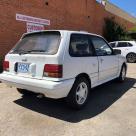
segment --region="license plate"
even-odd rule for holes
[[[27,63],[18,63],[17,68],[17,72],[20,73],[28,73],[29,71],[29,64]]]

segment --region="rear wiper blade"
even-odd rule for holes
[[[26,52],[44,52],[46,51],[42,50],[38,49],[40,50],[29,50]]]
[[[15,50],[12,52],[15,52],[21,55],[22,54],[26,54],[30,52],[23,50]]]
[[[19,54],[27,54],[33,52],[46,52],[43,50],[26,50],[28,51],[22,50],[14,50],[14,52],[17,52]]]

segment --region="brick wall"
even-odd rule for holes
[[[15,44],[19,39],[22,34],[26,32],[26,23],[24,22],[16,21],[15,16],[16,18],[16,13],[32,16],[40,18],[48,19],[52,22],[50,26],[45,26],[45,29],[59,29],[78,30],[82,30],[99,34],[102,34],[102,31],[104,23],[104,18],[108,16],[110,16],[108,17],[114,16],[106,11],[105,11],[104,7],[99,4],[94,0],[0,0],[0,27],[1,25],[0,32],[0,56],[4,56]],[[128,28],[129,28],[135,25],[121,18],[117,17],[116,16],[116,20],[120,23],[123,24]],[[48,5],[45,4],[45,2],[48,2]]]

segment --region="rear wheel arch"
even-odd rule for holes
[[[126,56],[126,57],[130,54],[135,54],[136,56],[136,53],[134,52],[129,52]]]
[[[79,79],[80,78],[86,78],[88,81],[91,89],[91,80],[88,74],[86,73],[79,73],[81,74],[77,75],[75,79],[77,79],[75,81]]]
[[[126,55],[127,62],[131,62],[128,58],[129,55],[134,55],[135,57],[134,56],[132,63],[134,63],[136,61],[136,58],[135,57],[136,57],[136,53],[135,52],[130,52]],[[135,58],[135,59],[134,58]]]
[[[80,73],[82,74],[77,75],[75,79],[75,81],[68,95],[65,100],[66,100],[67,104],[71,107],[75,109],[79,109],[86,105],[86,104],[88,101],[89,96],[90,92],[91,85],[91,81],[88,74],[84,73]],[[83,85],[86,89],[83,89],[82,91],[82,87],[81,88],[81,90],[79,89],[81,84],[81,86]]]

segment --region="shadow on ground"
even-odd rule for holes
[[[123,83],[110,82],[100,86],[92,90],[92,92],[90,96],[90,99],[87,105],[82,110],[76,111],[67,107],[65,101],[63,100],[55,100],[44,98],[40,99],[35,96],[25,97],[27,96],[21,96],[23,97],[19,99],[14,101],[17,104],[33,111],[49,116],[62,120],[67,121],[73,123],[79,122],[82,120],[91,118],[98,115],[104,111],[108,108],[114,103],[121,97],[131,88],[133,88],[134,84],[136,83],[136,79],[131,78],[127,78],[127,80]]]

